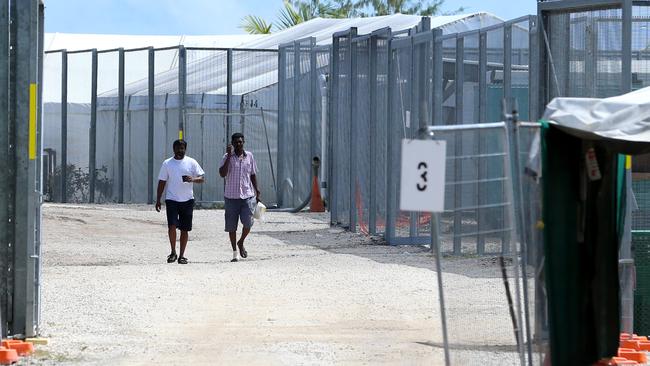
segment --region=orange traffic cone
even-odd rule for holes
[[[325,210],[319,188],[317,176],[313,176],[312,184],[311,199],[310,208],[310,212],[325,212]]]

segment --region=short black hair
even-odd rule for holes
[[[244,135],[242,133],[238,132],[236,133],[234,133],[231,138],[231,141],[233,141],[238,138],[240,138],[244,139]]]
[[[180,139],[173,141],[173,146],[174,150],[177,146],[181,146],[181,145],[185,148],[187,148],[187,142],[184,140]]]

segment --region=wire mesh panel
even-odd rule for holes
[[[443,72],[443,98],[442,102],[443,110],[443,124],[448,125],[457,123],[456,106],[456,91],[458,87],[458,82],[456,78],[457,60],[457,55],[456,50],[457,42],[455,36],[447,36],[442,42]]]
[[[530,75],[529,71],[530,61],[530,39],[529,35],[530,21],[526,20],[518,23],[514,23],[511,27],[511,96],[515,100],[520,119],[526,121],[530,120],[529,105],[529,99]]]
[[[358,39],[353,39],[352,94],[351,106],[352,110],[351,129],[352,140],[350,148],[351,168],[353,173],[350,175],[353,195],[351,199],[356,212],[352,213],[356,216],[354,231],[359,230],[364,233],[369,234],[369,214],[371,182],[370,171],[370,165],[374,163],[370,155],[371,133],[372,129],[370,118],[370,80],[369,76],[370,66],[369,62],[370,44],[370,37],[364,36]]]
[[[60,201],[61,197],[59,188],[61,184],[60,180],[61,150],[62,146],[61,141],[61,94],[62,72],[62,59],[61,52],[55,52],[51,53],[46,53],[44,57],[43,88],[43,141],[44,166],[43,173],[43,187],[44,199],[47,201]]]
[[[509,291],[505,287],[499,258],[503,250],[502,236],[510,237],[514,231],[513,208],[510,201],[504,201],[499,198],[479,204],[475,196],[463,196],[459,206],[455,206],[455,201],[449,194],[449,187],[456,185],[473,185],[481,189],[498,184],[506,189],[511,183],[510,174],[489,175],[482,181],[467,179],[463,176],[457,181],[454,174],[455,168],[460,162],[474,160],[482,164],[488,162],[505,167],[510,161],[505,123],[489,124],[469,124],[461,126],[434,126],[432,130],[436,139],[446,141],[447,146],[445,211],[439,216],[441,260],[444,271],[443,283],[448,329],[448,340],[451,345],[462,344],[466,347],[450,347],[451,364],[475,364],[488,363],[483,360],[474,360],[468,350],[479,345],[483,349],[491,349],[499,354],[499,364],[517,364],[520,358],[513,330],[513,322],[520,322],[519,311],[520,300],[516,291],[518,280],[516,268],[516,254],[504,255],[503,259]],[[457,155],[455,144],[459,134],[464,142],[476,137],[479,131],[485,136],[492,138],[500,143],[498,148],[486,149],[474,154]],[[454,268],[475,265],[471,274],[472,280],[483,285],[470,290],[458,286]],[[476,219],[479,207],[486,210],[489,216],[502,217],[493,213],[505,208],[509,211],[506,221],[496,221],[479,228]],[[478,260],[478,266],[472,256],[477,252],[476,236],[481,236],[485,244],[485,252],[496,255]],[[460,311],[462,301],[475,303],[471,313]],[[462,212],[462,225],[458,228],[454,223],[454,212]],[[461,249],[456,246],[456,237],[461,238]],[[461,252],[464,259],[448,255]],[[469,275],[463,271],[463,276]]]
[[[179,138],[179,111],[180,99],[178,93],[178,49],[174,49],[156,50],[154,56],[154,73],[155,77],[154,96],[154,178],[155,185],[157,186],[159,169],[164,160],[173,156],[173,141]],[[193,149],[189,145],[188,149]]]
[[[390,54],[388,37],[391,37],[388,32],[373,38],[375,45],[374,61],[376,69],[375,81],[376,85],[375,90],[375,100],[374,104],[376,113],[375,118],[370,122],[375,124],[375,150],[373,156],[375,171],[373,182],[375,186],[375,206],[374,233],[381,234],[385,233],[387,216],[387,199],[388,189],[387,185],[388,137],[388,80],[389,60]],[[372,222],[370,228],[372,234],[373,224]]]
[[[125,97],[125,124],[124,179],[124,202],[130,202],[137,203],[148,202],[148,96],[131,90]],[[142,80],[148,80],[148,50],[125,52],[125,85]]]
[[[332,150],[331,159],[331,169],[337,168],[332,176],[332,202],[331,221],[342,226],[350,226],[350,144],[351,104],[348,102],[352,100],[351,89],[351,32],[334,38],[333,55],[335,64],[332,75],[333,81],[333,119],[331,137]]]
[[[67,179],[65,183],[67,202],[89,202],[89,176],[88,172],[89,162],[88,158],[89,144],[90,112],[89,105],[85,103],[90,100],[91,93],[90,74],[91,56],[90,52],[68,54],[68,71],[67,130],[67,164],[65,168],[67,172]]]
[[[413,86],[413,71],[412,54],[413,50],[411,38],[398,41],[393,40],[391,52],[391,70],[389,82],[390,97],[389,102],[391,109],[389,115],[389,139],[388,144],[392,146],[388,159],[388,171],[396,177],[400,177],[401,148],[401,139],[416,137],[419,126],[412,120],[413,96],[412,92]],[[388,206],[389,216],[388,225],[392,226],[392,234],[388,239],[390,243],[401,244],[414,243],[417,236],[416,214],[399,210],[399,204],[400,190],[399,181],[395,180],[389,184]]]
[[[294,43],[284,45],[280,46],[279,51],[278,77],[279,79],[279,93],[278,98],[279,102],[278,111],[278,186],[278,201],[283,205],[292,205],[293,201],[292,193],[288,183],[293,175],[293,161],[289,142],[292,141],[292,131],[294,115],[293,111],[294,99],[293,97],[295,84],[293,80],[295,68],[294,65]]]
[[[486,107],[487,111],[486,122],[492,122],[503,120],[502,102],[504,97],[504,60],[505,56],[504,43],[504,28],[501,27],[487,31],[487,68],[488,74],[487,81],[487,98]]]
[[[293,160],[293,174],[292,178],[293,184],[293,205],[297,206],[310,196],[311,181],[312,139],[312,101],[314,91],[312,81],[315,76],[312,72],[311,57],[311,51],[314,44],[313,38],[303,41],[297,41],[294,47],[295,76],[294,99],[294,115],[292,133],[292,140],[284,142],[292,145],[291,153]]]
[[[640,3],[633,6],[632,33],[632,88],[636,90],[650,85],[650,50],[648,46],[650,43],[650,6]]]
[[[118,146],[118,103],[117,94],[119,79],[118,75],[119,69],[119,55],[117,51],[98,53],[98,80],[97,91],[98,95],[96,155],[95,194],[95,202],[101,203],[118,201]]]
[[[550,96],[575,96],[606,97],[620,94],[622,82],[623,60],[623,26],[621,9],[598,9],[594,10],[575,12],[557,12],[549,13],[547,31],[554,72],[551,76]]]
[[[413,37],[412,60],[412,82],[411,86],[412,100],[411,118],[412,126],[410,133],[411,138],[418,137],[418,130],[424,129],[431,124],[433,109],[431,106],[433,83],[433,34],[430,32],[425,32]],[[415,213],[412,219],[415,223],[415,236],[422,237],[429,237],[431,230],[430,226],[431,222],[431,215],[427,213]]]

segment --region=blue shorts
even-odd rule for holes
[[[238,225],[238,219],[240,220],[244,228],[251,228],[253,224],[253,213],[257,202],[256,197],[252,197],[245,199],[233,199],[225,198],[225,232],[232,232],[237,231]]]
[[[183,202],[179,202],[171,200],[165,200],[167,219],[168,223],[168,227],[174,226],[182,231],[192,231],[192,221],[193,215],[194,199],[187,201]]]

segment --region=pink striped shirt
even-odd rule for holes
[[[245,199],[257,196],[251,180],[251,175],[256,175],[257,171],[256,163],[252,153],[248,151],[244,151],[243,155],[237,156],[234,152],[230,158],[227,174],[225,178],[225,188],[224,197],[231,199]],[[225,163],[227,158],[227,154],[224,154],[220,166],[221,168]]]

